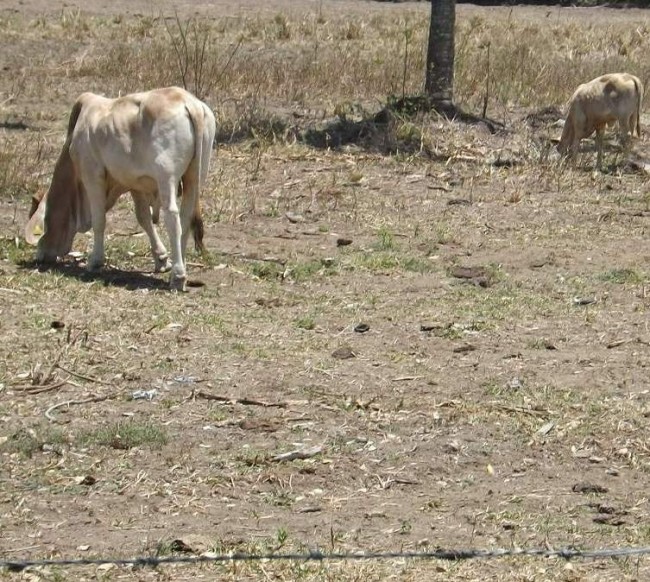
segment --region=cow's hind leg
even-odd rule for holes
[[[192,229],[195,218],[195,212],[198,207],[199,189],[197,170],[191,169],[183,176],[183,194],[181,200],[181,207],[180,212],[182,232],[181,239],[181,248],[184,261],[186,254],[187,244],[190,232]],[[200,215],[196,219],[200,220]]]
[[[134,203],[136,217],[139,224],[143,229],[149,238],[154,264],[155,272],[165,272],[171,270],[171,263],[169,259],[167,251],[154,225],[153,220],[152,209],[146,196],[131,192]]]
[[[164,219],[169,238],[171,257],[171,263],[170,288],[173,290],[185,291],[187,277],[185,265],[182,251],[181,242],[182,231],[178,205],[178,180],[172,180],[168,179],[163,182],[159,182],[159,194],[164,215]]]
[[[631,117],[619,120],[619,141],[626,157],[628,156],[631,150],[632,142],[632,136],[634,131],[636,120],[635,113]]]
[[[604,137],[604,129],[599,127],[596,131],[596,138],[595,138],[597,150],[597,161],[596,165],[599,170],[602,170],[602,157]]]

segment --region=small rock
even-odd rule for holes
[[[356,357],[356,353],[348,346],[343,346],[338,348],[331,353],[332,357],[343,360],[346,359],[350,359]]]
[[[613,514],[618,513],[620,516],[621,512],[617,512],[616,508],[614,506],[603,503],[604,504],[597,504],[596,510],[597,508],[598,513],[605,514]]]
[[[465,279],[474,279],[480,277],[486,277],[487,273],[485,269],[481,267],[465,267],[459,266],[451,269],[451,275],[456,278]]]
[[[513,390],[518,390],[522,388],[523,386],[523,382],[520,378],[516,377],[512,379],[507,383],[507,387]]]
[[[443,451],[450,454],[456,453],[460,451],[461,447],[462,446],[458,443],[459,442],[455,440],[448,443],[443,446]]]
[[[302,215],[290,212],[286,212],[285,217],[292,223],[301,223],[305,222],[305,218]]]
[[[420,327],[420,331],[425,332],[432,332],[432,331],[440,329],[442,326],[438,324],[421,324]]]
[[[297,514],[298,513],[315,513],[320,512],[322,511],[322,507],[318,506],[308,506],[306,507],[296,509]]]
[[[609,490],[605,487],[597,484],[593,484],[588,482],[580,482],[573,485],[572,490],[573,492],[586,494],[593,493],[605,493]]]
[[[597,302],[596,298],[592,297],[574,297],[573,301],[575,305],[581,305],[579,306],[589,305]]]
[[[336,240],[337,247],[338,246],[347,246],[351,244],[352,244],[353,240],[348,238],[340,237]]]
[[[471,352],[476,350],[475,346],[471,344],[463,344],[465,345],[458,346],[453,349],[454,354],[455,353],[466,353]]]
[[[65,327],[65,323],[61,321],[57,320],[55,320],[51,322],[51,325],[50,325],[52,329],[62,329]]]
[[[276,431],[281,427],[278,423],[271,420],[251,418],[243,418],[239,423],[239,427],[243,430],[249,430],[263,432],[272,432]]]
[[[115,564],[110,563],[106,563],[104,564],[100,564],[97,568],[98,572],[99,571],[105,572],[113,569],[117,567]]]
[[[277,307],[281,306],[281,300],[277,297],[272,298],[259,298],[255,299],[255,303],[260,306],[270,308]]]
[[[133,392],[131,396],[132,400],[152,400],[158,394],[158,390],[154,389],[149,390],[137,390]]]
[[[374,510],[366,513],[365,513],[364,517],[367,519],[380,518],[387,518],[386,514],[382,511],[378,510]]]
[[[555,423],[554,421],[550,421],[546,423],[539,429],[538,428],[537,434],[542,435],[540,436],[545,436],[555,427]]]
[[[360,323],[354,327],[354,331],[358,333],[366,333],[370,328],[368,324],[364,323]]]
[[[600,524],[614,526],[620,526],[626,523],[619,515],[599,514],[593,518],[593,522]]]
[[[543,258],[532,261],[530,264],[530,268],[537,269],[541,268],[549,264],[549,259],[547,258]]]
[[[607,460],[606,457],[590,456],[587,460],[591,463],[597,464],[605,462]]]

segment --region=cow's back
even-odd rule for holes
[[[184,91],[178,88],[167,88],[110,99],[86,93],[81,97],[82,109],[71,139],[71,155],[81,174],[98,177],[107,174],[116,191],[132,190],[152,194],[157,190],[157,180],[179,167],[188,167],[194,153],[194,138],[192,126],[184,106]]]

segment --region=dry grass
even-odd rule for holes
[[[318,11],[295,10],[195,20],[190,16],[94,16],[72,9],[33,18],[2,12],[0,28],[12,79],[0,81],[0,120],[22,121],[30,130],[5,129],[0,137],[0,216],[6,235],[0,242],[0,333],[0,492],[0,557],[127,556],[177,552],[180,538],[196,551],[410,550],[443,547],[586,547],[648,545],[647,353],[648,345],[647,177],[622,161],[614,143],[607,151],[607,173],[593,173],[594,154],[588,147],[576,167],[563,165],[553,156],[554,118],[525,117],[547,106],[561,106],[578,82],[621,67],[646,79],[647,25],[618,11],[569,15],[552,10],[459,9],[456,94],[461,105],[478,113],[485,100],[488,42],[490,55],[488,115],[506,123],[508,131],[500,134],[423,114],[396,115],[383,125],[369,122],[388,99],[416,93],[421,87],[426,7],[406,5],[385,12],[379,3],[353,19],[325,2]],[[129,200],[121,201],[109,219],[108,262],[116,268],[90,278],[72,260],[57,270],[38,272],[30,262],[33,250],[16,241],[31,192],[46,185],[74,95],[87,88],[112,94],[183,81],[189,85],[205,95],[221,120],[220,143],[204,198],[210,256],[191,256],[190,277],[206,284],[186,294],[170,294],[152,270],[146,241],[137,231]],[[635,580],[648,575],[647,559],[592,562],[520,559],[454,564],[411,561],[256,564],[96,570],[45,569],[24,574],[35,579],[230,580]],[[323,453],[304,460],[273,462],[278,453],[319,445]],[[607,494],[580,494],[571,488],[584,480],[607,487]],[[90,238],[78,236],[74,248],[86,252]],[[633,146],[643,159],[648,145],[644,137]],[[203,77],[194,58],[205,50]],[[152,391],[153,400],[133,398],[140,391]]]

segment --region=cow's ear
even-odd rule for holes
[[[30,211],[30,217],[24,228],[24,236],[27,243],[31,245],[36,245],[44,232],[44,222],[46,202],[46,196],[42,196],[39,201],[38,197],[32,198],[32,207]]]

